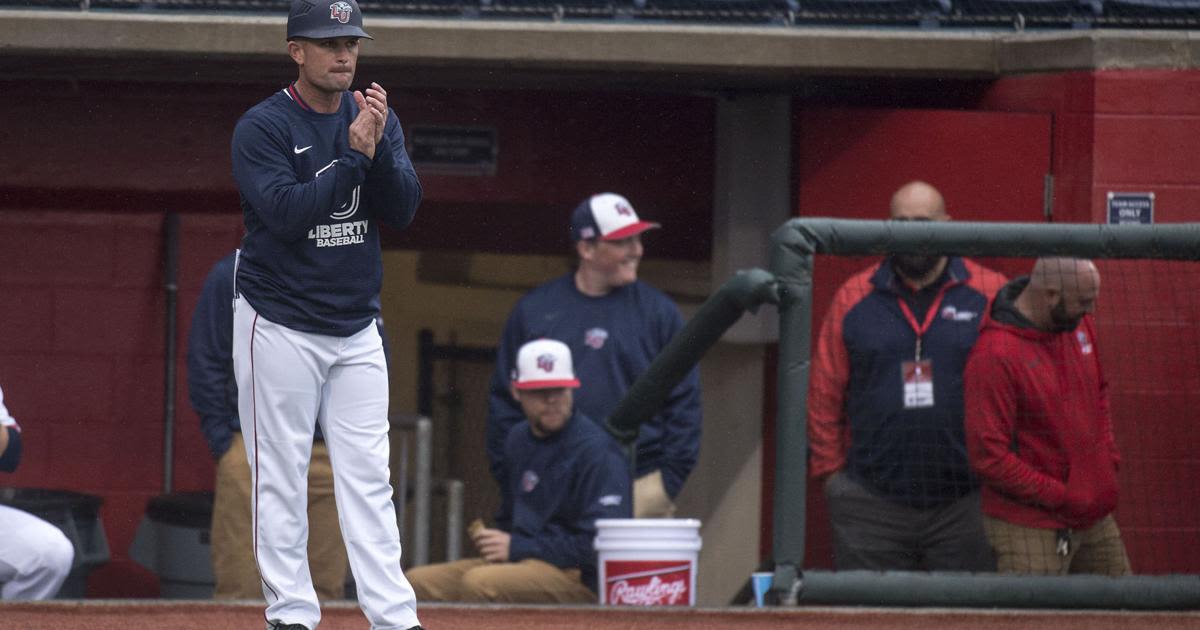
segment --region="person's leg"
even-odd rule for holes
[[[262,583],[255,563],[251,530],[251,475],[246,456],[246,448],[241,434],[235,431],[228,451],[218,460],[211,530],[211,559],[215,580],[214,599],[263,599]]]
[[[307,557],[307,473],[321,391],[338,342],[336,338],[297,332],[258,317],[244,297],[235,303],[234,360],[239,396],[239,413],[251,474],[252,544],[267,603],[266,618],[270,623],[301,624],[312,630],[320,621],[319,603],[313,587]]]
[[[835,473],[826,480],[825,489],[832,528],[836,570],[917,570],[919,559],[914,540],[918,532],[919,513],[876,496],[860,484],[843,473]]]
[[[990,516],[984,516],[984,527],[988,540],[994,551],[999,572],[1040,575],[1066,575],[1070,556],[1060,556],[1057,552],[1057,530],[1022,527]]]
[[[312,571],[314,586],[320,600],[324,601],[344,598],[348,560],[340,528],[334,495],[333,474],[326,445],[322,440],[314,443],[308,478],[308,509],[309,531],[308,549],[309,563]]]
[[[1130,562],[1117,525],[1113,516],[1109,515],[1088,529],[1074,533],[1073,542],[1078,545],[1078,550],[1071,560],[1070,569],[1071,574],[1083,573],[1116,576],[1130,575],[1132,572]]]
[[[74,547],[64,534],[55,526],[29,513],[6,506],[0,506],[0,600],[38,600],[54,598],[71,570],[74,559]]]
[[[983,527],[980,494],[977,490],[947,506],[927,511],[928,519],[922,539],[924,562],[924,569],[931,571],[953,571],[992,572],[996,570],[995,558]]]
[[[564,570],[540,560],[526,559],[516,563],[490,563],[470,569],[462,578],[462,600],[472,602],[539,603],[596,603],[599,597],[580,581],[579,570]]]
[[[487,565],[487,561],[481,558],[469,558],[450,562],[411,567],[405,573],[413,588],[418,599],[423,602],[431,601],[450,602],[464,601],[462,591],[463,576],[471,569]]]
[[[330,371],[322,403],[320,417],[334,472],[335,495],[351,568],[355,578],[359,603],[374,630],[411,627],[418,625],[414,592],[401,568],[401,547],[389,476],[388,407],[388,380],[381,339],[374,324],[342,341],[337,363]]]
[[[665,490],[660,469],[635,479],[633,493],[633,513],[635,518],[670,518],[674,515],[676,507]]]

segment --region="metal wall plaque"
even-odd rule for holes
[[[409,135],[408,150],[418,174],[490,176],[495,174],[498,152],[497,133],[495,128],[487,127],[424,125],[414,125],[408,129]]]
[[[1107,224],[1152,224],[1155,193],[1151,192],[1107,192]]]

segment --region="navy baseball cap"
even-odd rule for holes
[[[294,0],[291,5],[287,25],[287,39],[301,38],[312,39],[327,39],[341,37],[354,37],[374,39],[362,29],[362,15],[356,0]]]
[[[570,229],[572,241],[597,238],[608,241],[624,239],[650,229],[662,227],[657,223],[640,220],[629,201],[622,196],[612,193],[602,193],[589,197],[573,210]]]

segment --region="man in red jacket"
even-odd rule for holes
[[[1122,576],[1131,572],[1130,564],[1113,515],[1118,495],[1116,472],[1119,459],[1112,432],[1106,382],[1098,355],[1092,318],[1100,287],[1100,276],[1092,261],[1069,258],[1041,258],[1035,264],[1031,275],[1013,280],[999,292],[965,370],[966,436],[970,462],[983,483],[982,505],[988,538],[996,553],[999,571],[1038,574],[1092,573]]]

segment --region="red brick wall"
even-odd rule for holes
[[[113,561],[93,572],[88,595],[102,597],[155,595],[157,579],[127,559],[127,551],[148,498],[162,491],[163,478],[165,305],[162,214],[35,211],[2,211],[0,217],[0,295],[6,296],[0,314],[0,378],[9,410],[21,424],[26,447],[21,468],[0,480],[5,485],[72,490],[103,497],[102,516]],[[184,362],[190,315],[203,280],[212,263],[237,245],[241,230],[237,215],[190,215],[183,218],[180,232],[176,430],[175,490],[211,489],[214,469],[195,417],[187,403]]]

